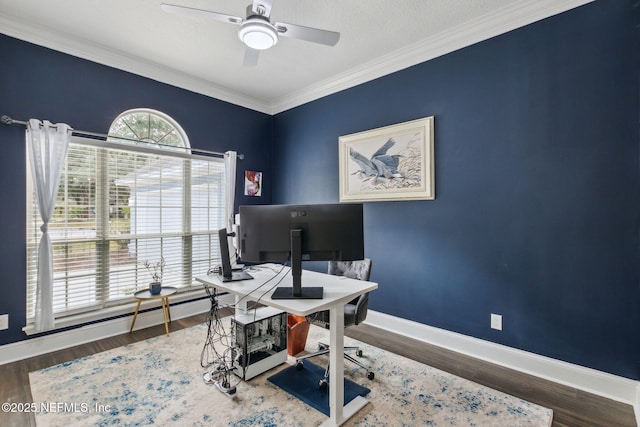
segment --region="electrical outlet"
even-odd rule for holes
[[[502,331],[502,315],[492,313],[491,316],[491,328],[494,329]]]
[[[0,330],[4,330],[8,329],[9,321],[9,315],[7,314],[2,314],[4,315],[0,315]]]

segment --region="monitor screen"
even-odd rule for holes
[[[320,296],[313,294],[310,288],[300,288],[301,261],[359,260],[364,258],[363,216],[363,204],[317,204],[315,205],[264,205],[240,206],[240,255],[243,261],[252,262],[291,262],[293,281],[293,287],[275,291],[271,298],[283,297],[300,298],[322,298],[322,292],[320,287]]]

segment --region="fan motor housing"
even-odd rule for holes
[[[245,20],[240,27],[238,34],[239,38],[244,44],[253,49],[260,50],[265,50],[277,44],[278,40],[277,30],[272,26],[268,20],[261,16],[257,15],[252,15]]]

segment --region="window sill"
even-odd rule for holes
[[[36,331],[33,322],[22,328],[24,333],[28,336],[44,333],[49,333],[58,331],[61,329],[80,326],[90,323],[97,322],[134,313],[137,302],[132,296],[132,301],[129,303],[90,312],[65,317],[60,319],[56,319],[54,328],[46,331]],[[189,291],[179,292],[178,294],[170,296],[169,301],[170,305],[177,304],[183,302],[202,298],[207,296],[206,291],[202,288]],[[158,300],[141,301],[140,311],[154,307],[160,307]]]

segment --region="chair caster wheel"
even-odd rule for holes
[[[367,377],[369,380],[373,380],[375,377],[375,376],[374,372],[368,372]]]
[[[300,371],[301,370],[304,368],[303,362],[301,361],[296,361],[295,368],[296,366],[296,370]]]
[[[363,351],[360,349],[359,348],[356,352],[356,354],[358,357],[362,357],[363,355]]]
[[[320,380],[319,385],[319,389],[322,390],[326,390],[328,386],[328,384],[326,380]]]

